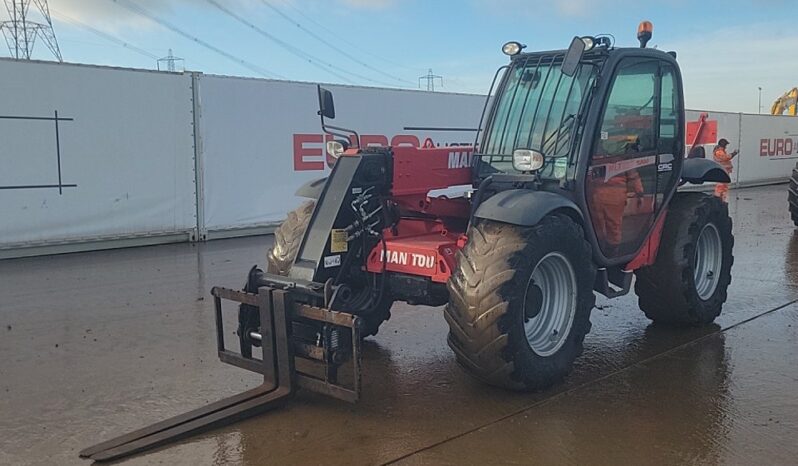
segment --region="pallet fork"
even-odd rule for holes
[[[272,286],[259,286],[257,294],[214,286],[210,293],[214,296],[218,356],[222,361],[263,375],[263,384],[258,387],[87,448],[80,452],[81,457],[99,461],[109,461],[145,451],[276,408],[290,399],[299,387],[350,402],[357,402],[360,392],[360,318],[348,313],[332,311],[312,304],[323,302],[326,293],[324,285],[309,282],[297,283],[273,276],[274,281],[269,281],[269,274],[263,274],[261,281]],[[261,332],[251,332],[249,338],[262,342],[262,359],[249,358],[225,348],[222,300],[230,301],[259,308]],[[319,334],[316,344],[304,342],[295,334],[296,327],[304,323],[322,329],[326,336]],[[338,369],[351,365],[351,378],[348,384],[338,384]],[[328,338],[334,332],[335,338]]]

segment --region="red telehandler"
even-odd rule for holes
[[[653,322],[678,325],[704,325],[720,314],[731,278],[733,235],[727,206],[717,198],[698,192],[676,192],[680,183],[729,182],[728,174],[711,159],[684,159],[685,117],[681,76],[675,53],[645,48],[653,27],[646,21],[638,29],[639,48],[615,48],[608,36],[575,37],[567,50],[526,53],[522,44],[513,41],[502,47],[510,62],[496,72],[480,123],[478,141],[473,147],[420,148],[406,147],[361,147],[356,132],[327,124],[335,115],[332,94],[319,86],[319,112],[324,131],[342,139],[328,142],[327,152],[337,159],[328,178],[305,185],[297,194],[309,199],[278,228],[265,271],[253,267],[242,291],[213,287],[220,360],[264,375],[262,386],[87,449],[80,455],[97,461],[119,458],[264,411],[286,401],[299,387],[353,402],[360,397],[360,339],[377,333],[395,301],[444,307],[449,330],[448,342],[463,370],[488,383],[509,389],[541,390],[563,380],[580,354],[597,292],[611,298],[627,294],[634,284],[640,307]],[[239,353],[224,346],[223,301],[237,302]]]

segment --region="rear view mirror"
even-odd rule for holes
[[[562,73],[572,78],[576,73],[585,50],[586,46],[585,42],[580,37],[574,37],[564,58],[561,68]]]
[[[320,115],[326,118],[335,119],[335,113],[334,102],[332,93],[328,90],[318,85],[319,107],[319,115]]]

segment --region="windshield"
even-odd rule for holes
[[[577,132],[576,121],[583,99],[588,92],[596,73],[596,67],[588,63],[581,64],[572,78],[560,72],[563,54],[537,55],[517,60],[507,72],[504,85],[493,110],[482,145],[480,171],[482,175],[498,171],[513,172],[512,154],[515,149],[523,148],[538,150],[546,156],[546,164],[540,172],[541,177],[562,179],[566,174],[572,142]]]

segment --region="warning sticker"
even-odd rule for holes
[[[341,265],[341,256],[339,255],[335,255],[333,256],[325,256],[324,259],[324,267],[327,268],[336,267]]]
[[[344,229],[331,229],[330,253],[344,253],[348,251],[347,234]]]

